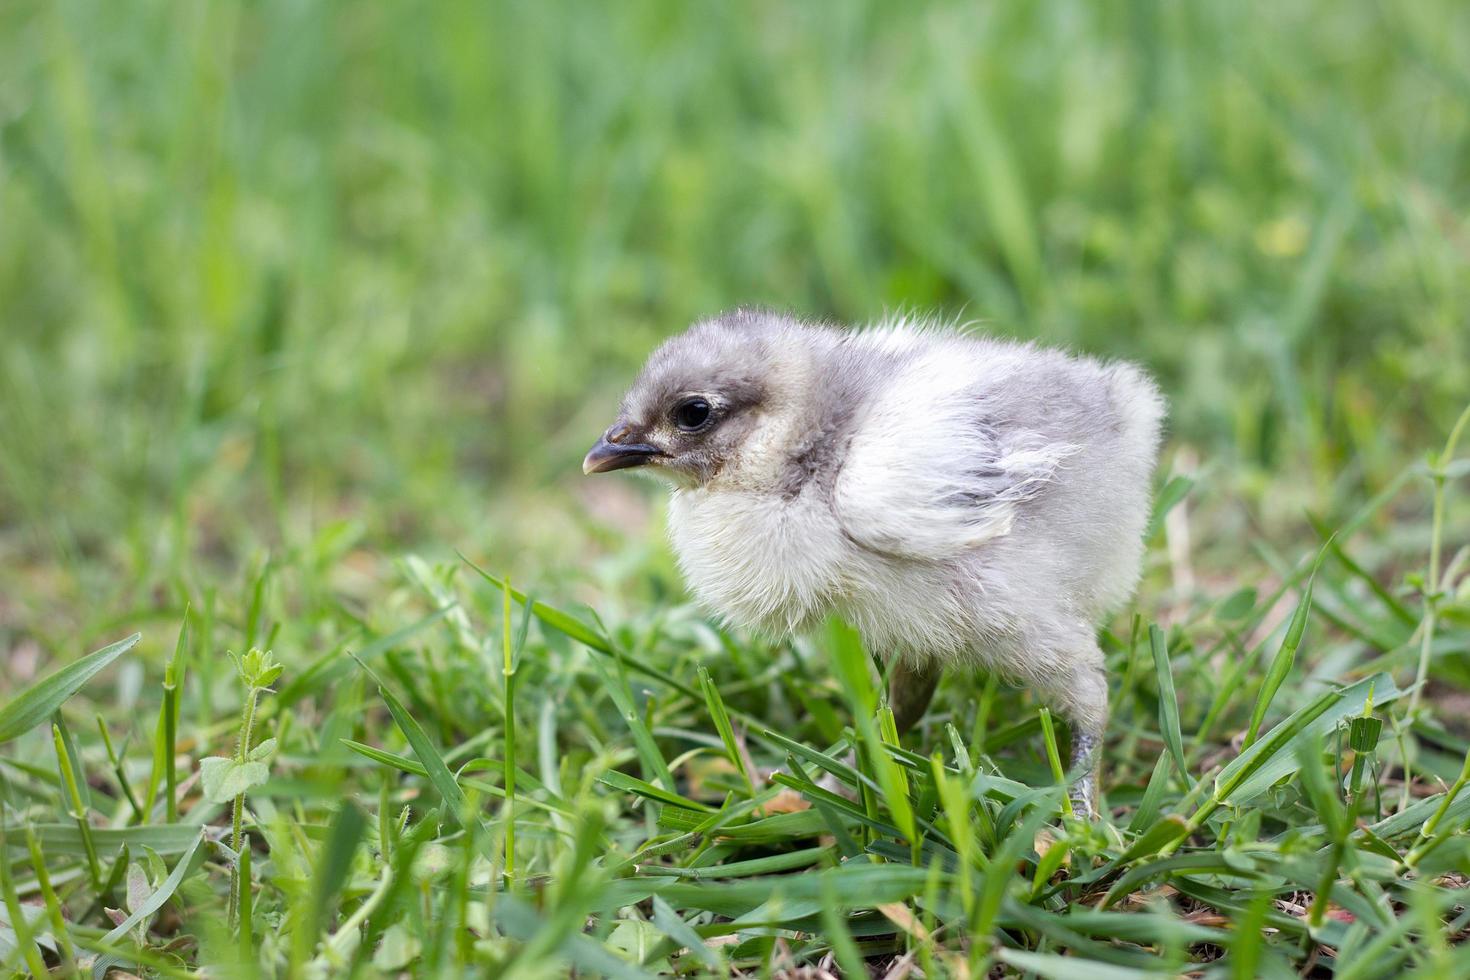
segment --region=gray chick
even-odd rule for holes
[[[1108,691],[1096,631],[1103,618],[1128,600],[1137,582],[1164,405],[1154,383],[1139,369],[900,318],[852,332],[761,311],[741,310],[696,324],[655,351],[623,402],[619,418],[585,457],[586,474],[640,466],[672,483],[669,529],[680,566],[698,599],[728,622],[776,636],[802,631],[836,613],[858,628],[868,646],[891,660],[889,698],[901,731],[922,717],[944,667],[983,667],[1030,687],[1072,724],[1073,798],[1083,812],[1093,813],[1095,761],[1108,713]]]

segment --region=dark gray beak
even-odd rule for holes
[[[645,465],[657,457],[666,455],[663,450],[649,444],[631,441],[632,432],[627,424],[620,422],[609,429],[587,454],[583,463],[584,474],[600,473]]]

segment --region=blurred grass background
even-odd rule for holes
[[[611,481],[589,494],[575,465],[649,348],[693,318],[746,302],[858,322],[901,308],[961,315],[998,332],[1139,360],[1159,374],[1173,404],[1173,458],[1207,473],[1201,562],[1237,560],[1242,528],[1310,537],[1302,510],[1341,515],[1443,439],[1470,386],[1470,5],[1443,0],[1410,4],[1297,2],[964,4],[368,3],[19,2],[0,9],[0,649],[34,637],[48,654],[215,582],[239,589],[264,552],[332,570],[334,589],[373,602],[372,558],[411,547],[487,555],[525,580],[611,556],[619,569],[667,566],[642,492]]]

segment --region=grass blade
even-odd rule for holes
[[[1021,971],[1051,980],[1148,980],[1159,975],[1153,972],[1069,956],[1006,948],[996,951],[997,958]]]
[[[1175,475],[1169,479],[1158,493],[1155,500],[1150,521],[1146,535],[1146,540],[1151,540],[1162,527],[1167,516],[1188,494],[1194,485],[1194,479],[1183,475]]]
[[[277,710],[282,710],[325,686],[340,673],[351,668],[340,660],[342,649],[338,648],[324,654],[294,676],[269,703]],[[409,639],[448,616],[458,605],[445,605],[420,619],[385,636],[381,636],[364,645],[355,655],[355,659],[369,663],[387,652],[403,646]]]
[[[464,794],[442,757],[419,724],[408,712],[398,699],[366,664],[358,660],[359,665],[376,685],[396,724],[409,743],[428,778],[445,802],[445,812],[451,820],[458,822],[466,811]]]
[[[633,739],[635,749],[644,767],[646,775],[657,779],[672,792],[675,786],[675,781],[661,752],[641,713],[637,709],[632,692],[622,671],[615,678],[602,662],[592,658],[591,663],[603,681],[603,686],[610,696]],[[620,668],[623,660],[617,656],[617,662]]]
[[[163,756],[165,800],[165,820],[170,823],[178,822],[178,802],[176,761],[177,757],[177,729],[180,712],[178,692],[183,683],[184,657],[187,651],[188,625],[188,609],[186,608],[180,627],[173,656],[165,669],[162,715],[164,729],[161,738]]]
[[[125,845],[135,849],[144,848],[162,855],[181,853],[186,850],[198,833],[199,827],[185,824],[159,825],[123,828],[90,828],[90,834],[97,847],[110,853]],[[46,853],[80,857],[85,855],[85,844],[77,827],[73,824],[46,823],[30,825]],[[9,846],[20,847],[21,843],[11,840]]]
[[[724,972],[723,962],[718,953],[704,942],[697,932],[665,901],[659,895],[653,895],[652,902],[654,923],[671,940],[681,947],[688,950],[691,955],[713,971]]]
[[[596,652],[611,657],[619,657],[630,669],[656,680],[696,700],[701,698],[701,693],[674,678],[666,672],[650,666],[617,651],[611,642],[592,627],[563,611],[550,606],[508,586],[505,582],[477,565],[461,553],[460,557],[479,575],[498,589],[507,589],[518,604],[528,605],[539,621]]]
[[[148,898],[123,921],[102,937],[102,944],[107,945],[114,944],[124,939],[133,928],[153,915],[173,896],[190,870],[204,837],[203,831],[196,830],[193,842],[181,856],[170,874]],[[98,958],[93,968],[93,980],[101,980],[111,968],[122,964],[118,958],[110,955]]]
[[[342,739],[341,743],[351,750],[371,760],[406,773],[425,777],[429,775],[427,768],[415,760],[348,739]]]
[[[94,652],[58,670],[18,695],[0,711],[0,743],[10,741],[40,725],[89,680],[133,647],[141,638],[141,634],[137,633]]]
[[[1063,770],[1057,745],[1053,723],[1049,709],[1043,706],[1039,711],[1044,746],[1054,785],[1066,786],[1066,776]],[[1074,813],[1069,795],[1064,794],[1061,802],[1062,812],[1069,817]]]
[[[868,975],[864,961],[852,937],[846,918],[845,911],[836,892],[835,885],[828,879],[821,912],[827,940],[831,945],[833,954],[844,976],[859,977]]]
[[[292,939],[292,975],[302,975],[304,966],[311,957],[323,922],[338,893],[347,880],[353,857],[367,827],[367,818],[357,804],[347,801],[338,810],[329,829],[327,840],[314,872],[312,897],[303,921],[297,921]]]
[[[865,749],[859,756],[872,767],[894,824],[909,842],[917,843],[916,825],[909,796],[907,779],[888,751],[879,733],[877,722],[878,698],[870,673],[870,662],[857,630],[835,619],[829,623],[828,636],[832,662],[853,713],[853,720]]]
[[[67,742],[59,725],[52,724],[53,741],[59,769],[71,808],[70,814],[76,824],[79,837],[83,844],[88,870],[94,888],[101,888],[101,869],[89,819],[87,806],[81,794],[80,787],[86,780],[80,778],[67,747]]]
[[[1255,741],[1269,705],[1291,670],[1309,619],[1316,575],[1333,542],[1330,538],[1318,555],[1307,578],[1302,598],[1295,611],[1281,645],[1267,671],[1266,677],[1253,708],[1249,727],[1244,742],[1245,747],[1251,746]]]
[[[1312,732],[1325,735],[1346,717],[1361,713],[1370,696],[1375,706],[1380,706],[1402,695],[1388,675],[1380,673],[1344,688],[1327,691],[1268,731],[1264,736],[1229,763],[1215,778],[1215,799],[1221,803],[1242,804],[1257,796],[1279,780],[1296,770],[1295,756],[1287,750],[1305,733]]]
[[[531,615],[529,605],[523,612],[519,636],[512,642],[510,585],[507,579],[503,592],[502,627],[502,656],[504,747],[502,781],[505,792],[504,807],[505,835],[504,845],[505,861],[505,878],[508,883],[515,882],[515,778],[516,770],[515,689],[516,665],[528,634]]]
[[[1150,645],[1156,669],[1159,693],[1159,721],[1161,734],[1178,771],[1187,785],[1194,785],[1188,771],[1183,747],[1177,698],[1169,655],[1164,635],[1157,625],[1151,624],[1149,628]]]
[[[70,779],[66,783],[68,790],[74,789],[78,799],[80,808],[85,812],[92,810],[92,801],[90,783],[82,767],[81,758],[75,747],[75,743],[62,713],[58,710],[53,716],[53,728],[57,733],[65,750],[65,758],[70,770]]]
[[[750,796],[755,796],[757,791],[751,774],[745,760],[745,754],[740,748],[722,698],[708,671],[702,665],[699,669],[700,686],[704,693],[705,703],[726,750],[726,755],[743,778]]]
[[[1169,761],[1169,755],[1160,755],[1149,778],[1142,798],[1128,826],[1129,833],[1141,833],[1154,824],[1160,808],[1162,797],[1168,781],[1167,772]]]
[[[662,803],[686,809],[714,813],[714,808],[682,796],[674,792],[616,770],[610,770],[597,777],[598,781],[616,790],[637,795]]]

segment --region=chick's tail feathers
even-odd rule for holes
[[[1118,418],[1124,442],[1151,471],[1157,457],[1167,413],[1166,402],[1153,378],[1137,365],[1124,361],[1110,363],[1106,369],[1109,394]]]

